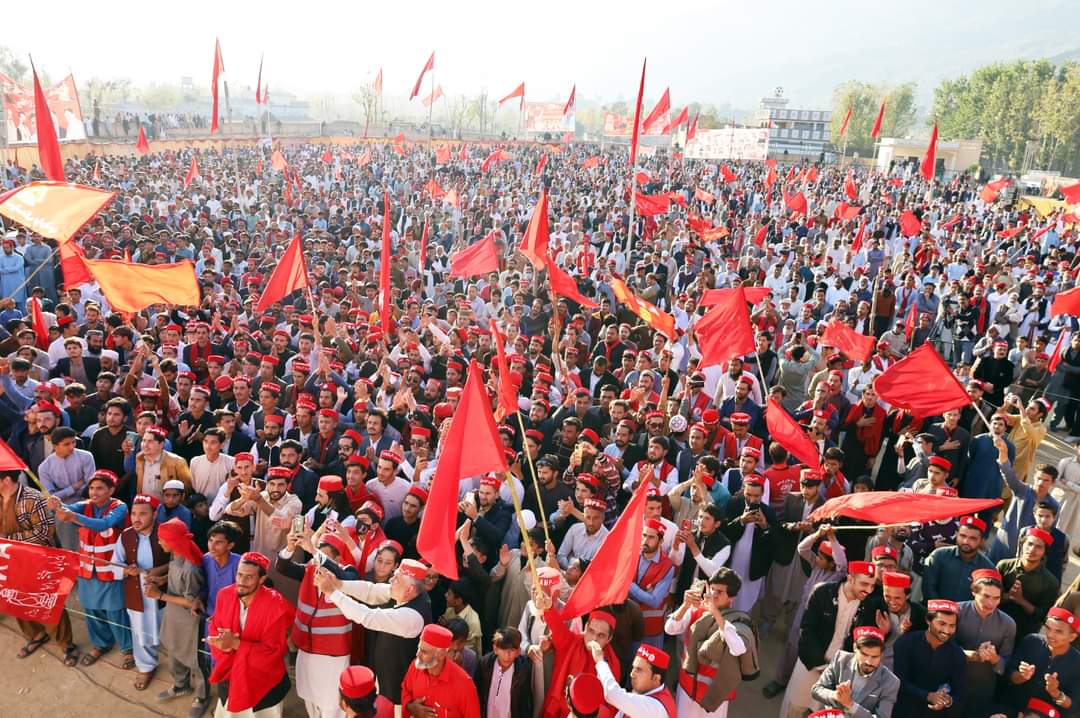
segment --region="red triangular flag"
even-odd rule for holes
[[[498,253],[495,243],[495,231],[491,231],[480,241],[457,252],[450,257],[451,268],[450,277],[467,278],[499,271]]]
[[[683,124],[688,121],[688,106],[684,106],[684,107],[674,120],[666,125],[661,132],[661,134],[665,135],[669,134]]]
[[[834,347],[850,359],[860,362],[866,362],[870,357],[875,347],[875,340],[873,336],[860,334],[852,329],[843,322],[837,319],[832,319],[820,339],[819,344]]]
[[[456,188],[452,188],[443,198],[443,202],[449,204],[459,210],[461,206],[460,198]]]
[[[675,317],[661,310],[651,303],[634,295],[620,277],[614,276],[609,282],[617,301],[623,304],[653,329],[659,332],[673,342],[676,337]]]
[[[286,297],[298,289],[310,287],[303,254],[300,234],[296,234],[274,269],[254,310],[255,314],[260,314],[278,301]]]
[[[556,295],[567,298],[586,309],[594,309],[598,307],[597,303],[587,298],[580,293],[576,281],[567,273],[560,268],[549,258],[545,257],[546,261],[545,265],[548,271],[549,280],[552,290]]]
[[[541,156],[537,163],[535,171],[535,175],[538,176],[542,175],[543,169],[545,168],[548,158],[547,152],[542,152]]]
[[[846,113],[841,125],[839,129],[839,138],[843,138],[846,133],[849,124],[852,117],[853,111],[853,107],[849,106]]]
[[[776,172],[775,167],[770,167],[767,174],[765,179],[766,191],[770,193],[772,185],[777,181],[778,177]]]
[[[261,77],[263,66],[263,57],[261,54],[257,78],[257,83],[255,97],[256,104],[258,105],[262,104],[262,88]]]
[[[416,540],[417,551],[439,574],[455,580],[458,576],[455,535],[458,510],[459,486],[461,480],[491,472],[506,473],[507,467],[501,441],[498,437],[489,397],[483,385],[482,371],[474,359],[469,366],[467,379],[442,447]]]
[[[936,173],[936,147],[938,136],[938,127],[936,122],[933,127],[932,134],[920,167],[920,174],[925,180],[929,182],[933,180]]]
[[[916,302],[912,300],[908,314],[905,320],[905,335],[909,342],[910,342],[917,324],[918,313],[916,307]]]
[[[880,106],[879,111],[870,135],[871,139],[877,138],[880,133],[886,105],[886,101],[883,99]]]
[[[801,191],[790,196],[785,194],[784,198],[785,204],[790,211],[801,213],[806,216],[808,207],[805,195]]]
[[[565,620],[580,616],[602,606],[623,603],[636,576],[638,561],[626,559],[640,555],[645,506],[652,481],[642,480],[631,499],[604,540],[576,585],[560,613]]]
[[[847,197],[852,201],[857,201],[858,197],[858,192],[854,181],[853,172],[849,170],[844,186],[844,190]]]
[[[40,166],[47,179],[60,182],[65,182],[64,165],[60,152],[58,137],[52,120],[52,116],[35,69],[33,69],[35,120],[36,135]]]
[[[636,103],[629,158],[629,166],[633,169],[636,163],[636,158],[638,142],[640,133],[640,125],[644,83],[645,79],[647,61],[647,57],[643,62],[643,64]]]
[[[1080,182],[1059,188],[1058,190],[1062,195],[1066,202],[1071,205],[1080,203]]]
[[[32,328],[36,337],[36,346],[40,349],[44,351],[48,350],[50,342],[49,338],[48,329],[45,324],[40,302],[38,298],[32,296],[27,302],[30,308]]]
[[[412,100],[418,95],[423,78],[426,73],[433,70],[434,66],[434,50],[425,64],[418,78],[417,79],[409,99]]]
[[[793,456],[807,466],[816,467],[820,465],[820,453],[817,445],[806,433],[803,429],[774,398],[769,398],[765,412],[766,423],[770,438],[780,444]]]
[[[431,194],[433,200],[437,200],[445,196],[446,192],[439,184],[435,178],[433,178],[424,185],[424,190]]]
[[[1054,299],[1049,312],[1051,317],[1061,314],[1066,314],[1074,316],[1080,316],[1080,286],[1066,291],[1058,293]]]
[[[583,161],[581,165],[581,170],[588,170],[598,165],[602,162],[602,158],[599,156],[592,156]]]
[[[25,470],[29,467],[23,461],[6,442],[0,439],[0,471],[7,471],[16,472]]]
[[[656,123],[663,117],[667,115],[670,110],[671,105],[670,100],[670,89],[666,88],[660,99],[649,114],[645,119],[642,126],[642,131],[648,134]]]
[[[429,234],[429,220],[425,218],[425,222],[423,227],[419,253],[419,272],[422,277],[426,266],[427,250],[427,246]]]
[[[901,213],[900,220],[900,226],[902,234],[906,237],[914,236],[920,233],[922,229],[922,223],[916,215],[909,210],[905,210]]]
[[[936,352],[930,342],[926,342],[903,359],[889,367],[873,381],[874,387],[882,401],[910,412],[917,417],[936,416],[972,402],[963,386]]]
[[[463,162],[467,160],[466,144],[462,142],[459,152],[459,159]]]
[[[834,210],[834,218],[844,221],[849,221],[858,216],[862,209],[862,207],[854,205],[849,205],[844,202],[840,202]]]
[[[373,90],[376,95],[381,97],[382,93],[383,85],[383,70],[380,66],[380,68],[373,84]]]
[[[436,150],[436,164],[448,164],[451,159],[451,152],[449,147],[444,145],[440,147]]]
[[[198,177],[200,176],[199,169],[196,156],[193,154],[189,168],[184,180],[184,188],[187,189],[190,184]]]
[[[151,151],[147,140],[143,126],[140,125],[135,149],[140,154],[147,154]]]
[[[688,128],[686,135],[685,142],[688,143],[693,140],[696,135],[700,113],[698,112]]]
[[[720,166],[720,172],[725,183],[732,183],[737,181],[738,177],[726,164]]]
[[[853,254],[859,252],[861,249],[865,233],[866,222],[862,221],[852,244],[851,250]]]
[[[518,387],[510,382],[510,371],[505,350],[503,337],[494,320],[490,321],[490,330],[497,350],[496,359],[496,366],[498,375],[497,390],[498,407],[495,418],[500,421],[505,417],[518,413]]]
[[[510,93],[498,101],[498,106],[501,107],[504,103],[513,98],[517,97],[521,98],[522,104],[524,99],[525,83],[523,82]]]
[[[769,226],[768,222],[759,228],[755,235],[753,240],[755,245],[759,247],[759,248],[763,246],[767,237]]]
[[[332,153],[328,150],[324,151],[320,157],[321,161],[327,164],[333,163],[333,157]]]
[[[548,213],[549,207],[546,189],[542,189],[540,197],[533,211],[525,233],[517,250],[523,255],[538,269],[543,269],[548,256],[548,246],[550,238]]]
[[[491,153],[483,162],[481,166],[481,172],[487,172],[492,164],[495,162],[509,160],[510,158],[509,154],[504,150],[500,148]]]
[[[702,356],[698,368],[721,365],[736,357],[742,357],[755,351],[755,340],[744,290],[740,287],[735,291],[725,294],[695,325],[693,331],[697,339]]]
[[[572,88],[570,95],[563,109],[562,115],[565,117],[575,110],[576,90],[576,83]]]
[[[1052,375],[1061,361],[1064,347],[1070,340],[1071,332],[1062,331],[1059,335],[1048,363],[1048,370]]]
[[[210,131],[211,135],[215,133],[219,130],[219,79],[221,74],[225,72],[220,46],[219,40],[215,38],[215,46],[214,61],[212,73],[212,113]]]

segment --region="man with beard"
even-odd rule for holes
[[[394,450],[385,450],[378,454],[375,477],[369,480],[366,485],[368,491],[374,495],[381,505],[387,518],[392,518],[401,515],[401,503],[411,487],[409,482],[396,474],[403,457]]]
[[[987,400],[995,406],[1001,406],[1004,401],[1005,392],[1014,381],[1015,367],[1012,361],[1007,358],[1008,352],[1008,342],[999,339],[992,344],[992,357],[979,357],[972,368],[971,373],[972,377],[989,383],[992,387],[987,390]]]
[[[742,496],[733,496],[728,502],[725,512],[727,520],[722,528],[728,540],[732,543],[731,566],[740,576],[744,582],[734,606],[738,610],[749,612],[760,598],[765,577],[772,562],[774,539],[778,527],[775,515],[764,499],[765,484],[760,476],[752,475],[745,480],[742,486]]]
[[[453,640],[453,634],[446,628],[439,625],[428,625],[421,633],[415,659],[408,668],[401,689],[401,705],[415,718],[480,718],[479,699],[475,683],[465,671],[447,656]]]
[[[951,462],[951,469],[948,475],[949,481],[954,480],[964,475],[971,437],[970,433],[960,425],[961,412],[957,409],[945,411],[940,422],[935,423],[926,429],[926,433],[934,437],[934,443],[936,447],[936,453]]]
[[[981,551],[986,523],[976,516],[966,516],[960,519],[960,525],[956,534],[956,546],[940,546],[929,555],[924,563],[922,589],[924,600],[941,598],[956,602],[964,600],[969,595],[973,571],[980,569],[994,569],[993,564]]]
[[[878,573],[880,577],[880,590],[876,589],[862,603],[856,616],[856,624],[862,626],[873,626],[880,630],[884,636],[882,660],[883,665],[891,669],[893,665],[893,651],[896,640],[905,633],[911,630],[922,630],[926,628],[925,610],[921,605],[910,600],[911,588],[911,576],[896,570],[888,570],[878,564]],[[887,548],[883,546],[875,548]]]
[[[573,489],[560,481],[558,471],[558,461],[556,457],[549,455],[538,458],[535,463],[538,481],[538,492],[528,488],[522,498],[522,509],[531,511],[538,519],[542,516],[547,517],[558,511],[560,502],[571,500],[574,493]]]
[[[162,620],[162,610],[157,600],[150,595],[156,581],[163,581],[168,572],[168,554],[159,543],[157,522],[155,516],[159,502],[154,496],[135,495],[130,511],[131,526],[122,532],[115,548],[114,561],[127,567],[123,570],[124,601],[132,631],[133,653],[138,671],[135,686],[136,690],[146,690],[158,666],[158,653]]]
[[[502,545],[512,521],[512,511],[499,496],[501,481],[494,477],[486,476],[481,478],[479,488],[476,492],[477,503],[470,501],[459,502],[459,511],[472,521],[475,534],[481,538],[487,546],[497,547]]]
[[[304,452],[298,441],[289,439],[281,443],[279,452],[280,468],[287,469],[289,480],[289,491],[299,499],[305,513],[315,505],[315,495],[318,489],[319,475],[315,472],[300,463]],[[268,470],[267,476],[271,475]]]
[[[238,486],[241,496],[226,507],[225,513],[234,517],[256,516],[252,546],[254,551],[268,557],[274,556],[285,546],[293,517],[301,513],[302,505],[298,497],[288,491],[288,484],[291,472],[287,467],[272,467],[268,472],[264,491],[254,484],[244,487]]]
[[[428,492],[417,485],[412,485],[401,504],[401,515],[387,520],[384,527],[384,532],[387,538],[397,542],[402,548],[402,558],[418,559],[419,555],[416,544],[422,510],[428,499]]]
[[[253,447],[252,452],[257,461],[255,475],[262,477],[266,475],[268,468],[281,465],[280,453],[284,441],[281,435],[284,422],[284,418],[276,415],[268,415],[264,423],[261,437]],[[290,432],[294,432],[298,429],[294,427]],[[297,412],[299,416],[300,411],[298,407]]]
[[[898,639],[894,649],[894,670],[901,683],[900,695],[896,705],[896,715],[914,718],[931,718],[935,716],[959,716],[968,689],[965,684],[966,658],[964,651],[953,639],[956,634],[958,607],[955,601],[936,599],[928,601],[927,626],[926,631],[910,631]]]
[[[959,604],[956,640],[967,656],[965,682],[967,697],[962,707],[965,715],[987,715],[991,710],[995,688],[1013,652],[1016,630],[1015,622],[999,608],[1003,592],[1001,575],[994,569],[985,569],[973,572],[971,590],[973,599]]]
[[[698,519],[696,531],[689,520],[683,520],[673,546],[673,558],[680,567],[677,575],[675,591],[676,599],[681,596],[698,580],[704,580],[714,575],[716,571],[727,563],[731,553],[731,546],[722,528],[726,519],[724,508],[712,503],[702,503],[697,515]]]
[[[900,681],[887,666],[883,664],[884,634],[879,628],[860,625],[852,631],[853,651],[838,651],[811,689],[812,697],[827,706],[841,709],[844,715],[890,717],[898,696]]]

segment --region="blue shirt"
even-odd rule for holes
[[[163,523],[173,518],[179,518],[187,527],[190,530],[192,526],[192,515],[190,509],[181,504],[171,510],[166,508],[163,504],[158,507],[156,518],[158,524]]]
[[[645,609],[661,605],[665,598],[669,595],[674,575],[674,566],[670,566],[667,572],[648,590],[640,587],[638,583],[659,559],[662,554],[659,550],[654,560],[649,560],[643,554],[639,557],[637,573],[637,579],[629,587],[629,595]]]
[[[961,602],[971,598],[971,572],[980,569],[995,569],[994,565],[984,553],[978,552],[972,561],[966,561],[960,557],[959,549],[955,546],[948,546],[935,549],[927,558],[924,564],[922,589],[924,600],[944,599]]]
[[[220,590],[234,583],[237,569],[241,556],[235,552],[231,552],[225,565],[221,567],[209,553],[204,554],[202,561],[202,568],[206,578],[203,590],[203,597],[207,615],[212,616],[216,608],[216,598]]]

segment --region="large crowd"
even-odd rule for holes
[[[1080,582],[1067,579],[1071,539],[1080,528],[1080,433],[1080,336],[1077,317],[1050,312],[1053,297],[1076,282],[1078,235],[1067,207],[1043,216],[1015,200],[989,202],[980,180],[968,173],[926,182],[912,165],[881,172],[844,165],[688,161],[663,153],[639,159],[633,190],[670,199],[669,210],[645,216],[633,209],[625,149],[520,144],[487,163],[493,147],[282,146],[287,172],[273,166],[270,147],[198,152],[199,178],[185,188],[189,153],[71,160],[67,179],[114,190],[117,197],[75,237],[87,256],[153,264],[193,261],[204,298],[200,306],[156,306],[134,314],[114,312],[96,284],[66,285],[52,243],[10,226],[0,256],[0,434],[29,470],[0,472],[0,537],[72,550],[81,556],[77,590],[55,626],[20,621],[23,659],[53,641],[68,666],[88,666],[115,650],[139,691],[168,676],[158,701],[191,700],[190,716],[278,716],[292,691],[312,718],[389,716],[396,706],[415,718],[723,717],[740,693],[763,692],[780,716],[1080,716]],[[456,580],[437,574],[417,551],[417,537],[431,485],[471,365],[495,398],[504,383],[513,385],[519,410],[497,422],[510,474],[460,477]],[[625,601],[566,618],[561,609],[641,482],[649,483],[636,574]],[[809,518],[828,499],[873,489],[1004,500],[1001,508],[922,524],[880,526]],[[969,391],[970,406],[920,417],[881,402],[872,383],[883,371],[928,342]],[[721,365],[703,365],[695,333],[706,291],[739,286],[771,290],[750,308],[757,351]],[[543,187],[550,203],[550,256],[595,308],[552,294],[546,275],[516,250]],[[254,310],[269,276],[295,235],[301,236],[311,285],[261,313]],[[763,407],[774,398],[820,450],[821,465],[802,465],[769,433]],[[499,271],[466,280],[449,275],[451,255],[492,233],[499,248]],[[821,339],[832,319],[876,340],[869,360],[856,362]],[[671,338],[619,301],[612,279],[675,319]],[[40,300],[49,341],[38,341],[27,299]],[[41,176],[9,165],[2,180],[9,189]],[[388,262],[394,306],[381,307],[379,278]],[[382,254],[384,191],[389,199],[391,254]],[[76,645],[71,617],[86,623],[89,645]],[[1043,459],[1050,444],[1073,454],[1052,465]],[[510,373],[495,372],[498,343],[505,345]],[[784,199],[799,190],[808,210],[793,213]],[[770,639],[781,645],[775,662],[760,660]]]

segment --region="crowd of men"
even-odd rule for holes
[[[191,155],[167,153],[68,161],[68,179],[117,191],[116,199],[75,237],[87,256],[154,264],[192,260],[202,287],[202,305],[113,313],[96,284],[67,285],[50,242],[11,227],[0,254],[0,432],[29,470],[0,473],[0,536],[79,552],[77,596],[55,626],[20,621],[24,659],[52,640],[68,666],[89,666],[114,650],[140,692],[165,677],[157,701],[191,700],[189,716],[278,716],[293,690],[311,718],[388,715],[397,707],[415,718],[722,717],[745,692],[762,692],[780,716],[1063,716],[1080,714],[1080,584],[1066,580],[1071,538],[1080,526],[1080,450],[1051,466],[1038,449],[1080,437],[1080,338],[1076,317],[1050,313],[1053,297],[1076,282],[1078,236],[1066,207],[1043,216],[1017,203],[990,202],[978,179],[967,174],[926,182],[908,165],[884,173],[846,165],[692,162],[661,153],[639,159],[634,191],[671,198],[670,210],[644,217],[633,209],[626,153],[590,145],[519,145],[494,162],[488,146],[281,147],[285,171],[263,147],[198,152],[199,178],[184,188]],[[473,359],[494,398],[502,382],[516,387],[519,412],[497,423],[511,475],[461,476],[457,542],[459,579],[437,575],[416,548],[428,492]],[[636,575],[625,601],[571,617],[559,613],[641,481],[649,484]],[[922,524],[879,527],[809,520],[826,500],[871,489],[1006,500],[1001,509]],[[933,345],[968,389],[972,404],[935,416],[916,416],[881,402],[872,385],[877,376],[925,342]],[[708,289],[765,286],[771,293],[751,307],[757,351],[722,365],[703,366],[693,330]],[[516,251],[542,186],[551,202],[549,254],[595,308],[552,294],[544,272]],[[254,307],[288,241],[300,234],[312,286],[260,313]],[[821,465],[802,465],[769,436],[763,407],[774,398],[820,449]],[[449,276],[450,256],[491,233],[500,248],[500,271],[466,280]],[[821,339],[833,318],[876,340],[871,358],[856,363]],[[676,320],[669,338],[617,299],[613,277]],[[379,269],[389,263],[394,307],[380,307]],[[41,300],[48,341],[34,332],[27,296]],[[85,622],[90,645],[76,645],[70,616]],[[509,376],[493,370],[498,342],[506,346]],[[810,205],[793,214],[783,197],[799,190]],[[6,188],[37,177],[10,165]],[[381,253],[384,213],[390,217],[392,253]],[[781,645],[776,662],[760,660],[769,639]],[[833,211],[843,203],[861,208],[850,220]],[[914,233],[899,218],[907,210],[920,221]]]

